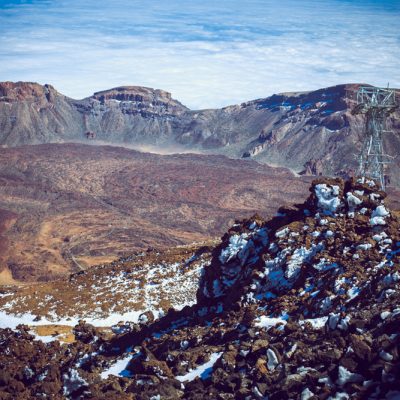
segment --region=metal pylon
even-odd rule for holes
[[[359,168],[358,172],[361,177],[370,178],[378,182],[383,190],[385,189],[385,165],[390,162],[391,157],[385,154],[383,147],[383,134],[387,132],[386,125],[386,119],[397,108],[395,93],[394,89],[371,87],[360,87],[357,93],[357,105],[353,111],[353,114],[365,114],[366,118],[365,131],[365,136],[359,158]]]

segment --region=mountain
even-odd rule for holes
[[[1,324],[14,328],[18,321],[25,324],[12,329],[0,329],[0,395],[5,399],[21,398],[94,399],[289,399],[395,399],[399,397],[400,339],[398,332],[400,321],[400,215],[387,206],[385,193],[379,190],[373,181],[319,178],[312,183],[309,197],[301,204],[282,207],[274,218],[267,220],[256,216],[237,222],[223,235],[219,244],[161,254],[137,254],[108,266],[102,266],[77,274],[53,287],[54,292],[42,292],[42,285],[9,289],[1,293]],[[70,343],[61,343],[50,336],[40,339],[30,326],[46,322],[75,322],[83,312],[78,309],[81,297],[92,311],[92,325],[81,320],[73,329]],[[131,322],[121,322],[108,331],[93,324],[101,326],[103,321],[93,318],[96,314],[118,313],[119,306],[128,307],[134,289],[143,291],[145,302],[137,307],[137,298],[132,298]],[[171,267],[177,277],[175,293],[175,309],[157,300],[174,278],[166,275]],[[141,265],[149,265],[149,271],[141,281]],[[63,311],[62,302],[68,302],[69,312]],[[60,296],[62,290],[70,296]]]
[[[82,140],[87,138],[87,134],[94,131],[98,138],[113,142],[133,141],[137,138],[158,140],[170,130],[170,119],[182,113],[188,109],[171,98],[170,94],[164,91],[132,86],[117,88],[96,93],[91,97],[79,101],[71,99],[59,93],[50,85],[41,86],[35,83],[17,82],[19,83],[5,82],[0,84],[0,91],[1,133],[0,143],[7,146],[12,146],[67,141]]]
[[[114,146],[92,146],[85,144],[47,144],[0,149],[0,282],[5,284],[26,281],[47,280],[95,265],[111,261],[135,250],[145,250],[150,247],[161,249],[207,240],[220,236],[235,219],[247,217],[257,212],[264,216],[273,216],[280,204],[299,201],[304,195],[305,184],[311,180],[306,177],[297,178],[289,171],[282,168],[274,168],[251,161],[229,159],[222,156],[191,154],[161,155],[145,153]]]
[[[339,175],[346,176],[353,173],[357,165],[354,154],[358,154],[363,136],[364,117],[352,115],[358,84],[340,85],[315,91],[298,93],[284,93],[219,109],[191,111],[173,98],[165,91],[133,86],[124,86],[96,93],[92,96],[82,100],[75,100],[58,93],[52,86],[21,82],[2,82],[0,86],[0,144],[4,146],[58,142],[84,141],[141,146],[151,146],[156,151],[163,151],[167,148],[221,154],[235,158],[250,157],[264,163],[288,167],[298,172],[315,175]],[[398,111],[390,117],[388,128],[393,132],[386,134],[384,143],[390,154],[396,156],[400,151],[400,115]],[[398,158],[389,166],[392,184],[400,186],[400,165]]]

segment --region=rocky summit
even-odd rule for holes
[[[75,341],[69,344],[53,341],[46,343],[36,339],[29,326],[20,325],[15,329],[0,329],[0,399],[7,399],[219,399],[297,399],[306,400],[329,399],[396,399],[400,397],[400,307],[400,222],[397,214],[385,204],[385,194],[370,180],[319,179],[313,182],[308,199],[302,204],[281,208],[277,216],[267,221],[257,216],[235,223],[223,237],[220,244],[210,250],[209,262],[202,263],[195,301],[181,310],[171,309],[156,317],[149,311],[142,313],[136,321],[115,326],[112,336],[82,320],[74,328]]]

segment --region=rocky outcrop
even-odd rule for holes
[[[321,179],[313,182],[309,198],[303,204],[280,209],[278,217],[266,221],[257,216],[235,223],[214,249],[211,263],[206,265],[197,295],[197,304],[179,311],[171,310],[162,318],[122,332],[109,340],[94,328],[81,322],[76,329],[77,341],[69,346],[34,342],[24,326],[17,331],[0,330],[0,390],[4,398],[39,396],[43,393],[59,398],[216,399],[392,399],[399,396],[400,344],[398,329],[400,322],[400,221],[385,203],[385,193],[378,190],[374,182],[366,180]]]
[[[98,100],[103,105],[110,101],[114,101],[118,104],[122,103],[126,111],[130,106],[142,111],[147,111],[154,114],[180,114],[188,110],[187,108],[177,101],[172,98],[170,93],[159,89],[155,90],[146,87],[130,86],[123,86],[112,89],[94,93],[94,94],[90,99]]]
[[[127,86],[96,93],[87,99],[79,100],[74,100],[60,94],[50,85],[42,86],[36,83],[16,82],[5,82],[0,84],[0,144],[4,146],[58,142],[70,142],[91,139],[104,140],[111,143],[155,143],[165,140],[170,137],[172,119],[189,110],[177,101],[172,99],[168,92],[141,87]]]
[[[53,86],[47,84],[43,86],[36,83],[24,82],[19,82],[15,83],[11,82],[2,82],[0,85],[0,98],[2,102],[9,103],[23,102],[27,101],[43,103],[47,101],[51,101],[55,96],[59,95]]]
[[[314,175],[318,176],[319,175],[323,175],[323,165],[321,161],[322,160],[319,160],[311,159],[304,164],[305,169],[299,174],[304,175]]]

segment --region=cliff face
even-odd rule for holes
[[[121,101],[125,107],[130,106],[132,110],[135,106],[138,110],[146,110],[154,114],[161,114],[165,113],[176,114],[180,114],[188,109],[180,103],[172,98],[170,93],[159,89],[154,90],[149,88],[136,86],[123,86],[108,90],[97,92],[89,99],[98,100],[102,105],[107,104],[108,101],[113,101],[120,105]]]
[[[275,95],[267,99],[250,102],[249,106],[264,110],[277,118],[272,124],[267,124],[253,141],[248,142],[243,156],[254,158],[259,161],[288,166],[303,174],[349,176],[357,169],[357,161],[356,157],[360,150],[364,138],[363,134],[365,118],[359,115],[351,115],[356,104],[354,96],[360,85],[341,85],[329,88],[307,93]],[[393,155],[397,153],[400,148],[400,115],[398,111],[388,120],[388,129],[393,131],[385,136],[384,143],[386,151]],[[390,167],[390,173],[396,185],[400,183],[397,179],[399,168],[398,162],[394,162]]]
[[[54,88],[50,85],[45,85],[43,86],[35,83],[23,82],[14,83],[12,82],[4,82],[0,84],[0,96],[2,99],[2,101],[10,103],[21,101],[38,101],[43,100],[48,95],[47,100],[52,95],[50,94],[56,92]]]
[[[355,105],[354,97],[359,85],[340,85],[311,92],[297,93],[285,93],[221,109],[192,111],[173,99],[169,92],[134,86],[125,86],[99,92],[83,100],[73,100],[62,95],[49,85],[4,82],[0,84],[0,144],[7,146],[66,141],[78,141],[92,139],[115,144],[151,145],[162,150],[167,146],[185,148],[189,150],[222,154],[235,158],[254,158],[259,161],[288,167],[307,174],[347,175],[356,169],[356,159],[353,155],[358,153],[363,137],[364,117],[350,114]],[[385,145],[392,156],[400,152],[400,115],[397,111],[390,119],[388,128],[394,132],[385,136]],[[393,183],[400,186],[400,163],[396,161],[390,166]]]

